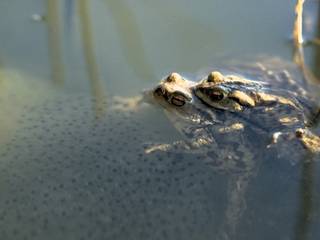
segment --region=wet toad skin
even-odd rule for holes
[[[192,81],[176,73],[169,74],[154,88],[145,93],[148,102],[163,109],[173,125],[181,134],[181,140],[171,143],[152,143],[146,146],[145,153],[150,154],[156,151],[160,151],[187,154],[194,156],[195,161],[202,161],[216,172],[230,174],[229,185],[227,190],[228,202],[220,235],[226,234],[233,235],[245,208],[245,195],[250,181],[256,173],[261,161],[268,161],[278,158],[289,160],[293,164],[299,161],[305,161],[305,153],[320,153],[320,138],[312,132],[310,118],[317,108],[302,85],[291,76],[288,71],[282,69],[283,65],[268,62],[264,63],[259,62],[252,65],[236,67],[246,72],[251,71],[256,78],[247,78],[235,71],[231,74],[225,74],[219,71],[212,72],[199,81]]]

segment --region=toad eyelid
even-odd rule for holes
[[[178,90],[176,91],[174,91],[173,94],[174,96],[177,95],[185,96],[186,95],[182,92]]]

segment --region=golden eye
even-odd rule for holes
[[[181,99],[174,97],[171,99],[171,103],[176,106],[180,107],[184,105],[185,103],[185,101]]]
[[[172,96],[171,101],[172,104],[176,106],[180,107],[184,105],[185,105],[186,101],[186,99],[183,95],[179,94],[175,94],[177,95]]]

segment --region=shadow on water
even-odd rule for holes
[[[132,11],[128,5],[124,0],[120,0],[116,1],[112,0],[105,0],[106,5],[107,9],[112,15],[115,21],[114,21],[118,30],[119,35],[123,45],[123,50],[128,62],[132,67],[135,73],[141,78],[147,80],[152,79],[156,79],[155,75],[151,69],[152,69],[149,63],[146,58],[145,50],[142,39],[138,24]]]
[[[62,53],[61,35],[59,11],[59,1],[53,0],[47,0],[47,17],[48,31],[49,49],[49,53],[51,65],[51,75],[54,82],[60,85],[64,83],[64,69]]]
[[[92,24],[91,25],[90,10],[89,5],[87,0],[80,0],[78,3],[78,9],[80,21],[81,35],[82,36],[83,50],[90,82],[92,95],[94,96],[95,100],[95,113],[97,118],[101,117],[105,112],[104,105],[104,101],[106,97],[99,75],[98,67],[95,56],[94,49],[94,42],[92,37],[93,35],[91,30]]]
[[[295,230],[295,240],[302,240],[309,239],[310,219],[311,214],[312,216],[313,210],[313,192],[314,184],[315,168],[314,161],[311,160],[310,162],[302,165],[301,173],[300,192],[300,204],[298,212],[296,225]]]
[[[312,156],[306,157],[311,160],[304,164],[303,163],[301,168],[300,187],[300,202],[298,210],[297,220],[295,228],[295,240],[302,240],[309,239],[310,235],[310,219],[312,214],[314,210],[313,201],[313,194],[315,171],[315,167],[314,160]],[[303,32],[302,25],[303,27],[303,19],[302,17],[304,0],[297,0],[295,29],[293,33],[294,37],[294,60],[300,67],[307,81],[318,82],[319,78],[317,78],[318,67],[320,63],[320,51],[319,46],[312,46],[315,50],[315,52],[312,70],[307,67],[305,63],[304,54],[302,34]],[[320,14],[318,14],[316,37],[319,37],[320,18]],[[314,123],[316,124],[319,119],[320,110],[315,117]],[[320,11],[320,4],[317,5]]]

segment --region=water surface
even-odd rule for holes
[[[179,139],[179,135],[160,110],[146,107],[136,111],[121,111],[112,109],[112,96],[136,96],[144,89],[154,85],[162,77],[172,71],[194,73],[213,65],[220,58],[239,58],[246,56],[269,55],[291,60],[292,48],[290,37],[294,16],[294,1],[226,1],[220,0],[195,2],[188,0],[171,1],[85,0],[24,0],[2,0],[0,4],[0,227],[0,239],[288,239],[319,239],[320,210],[320,162],[301,163],[264,161],[248,185],[243,204],[239,203],[239,215],[229,218],[225,216],[231,201],[227,190],[232,176],[213,171],[193,155],[166,153],[144,154],[144,143],[168,143]],[[306,7],[309,21],[306,36],[315,36],[317,1],[310,1]],[[319,49],[311,46],[306,49],[307,63],[314,69],[319,69]]]

